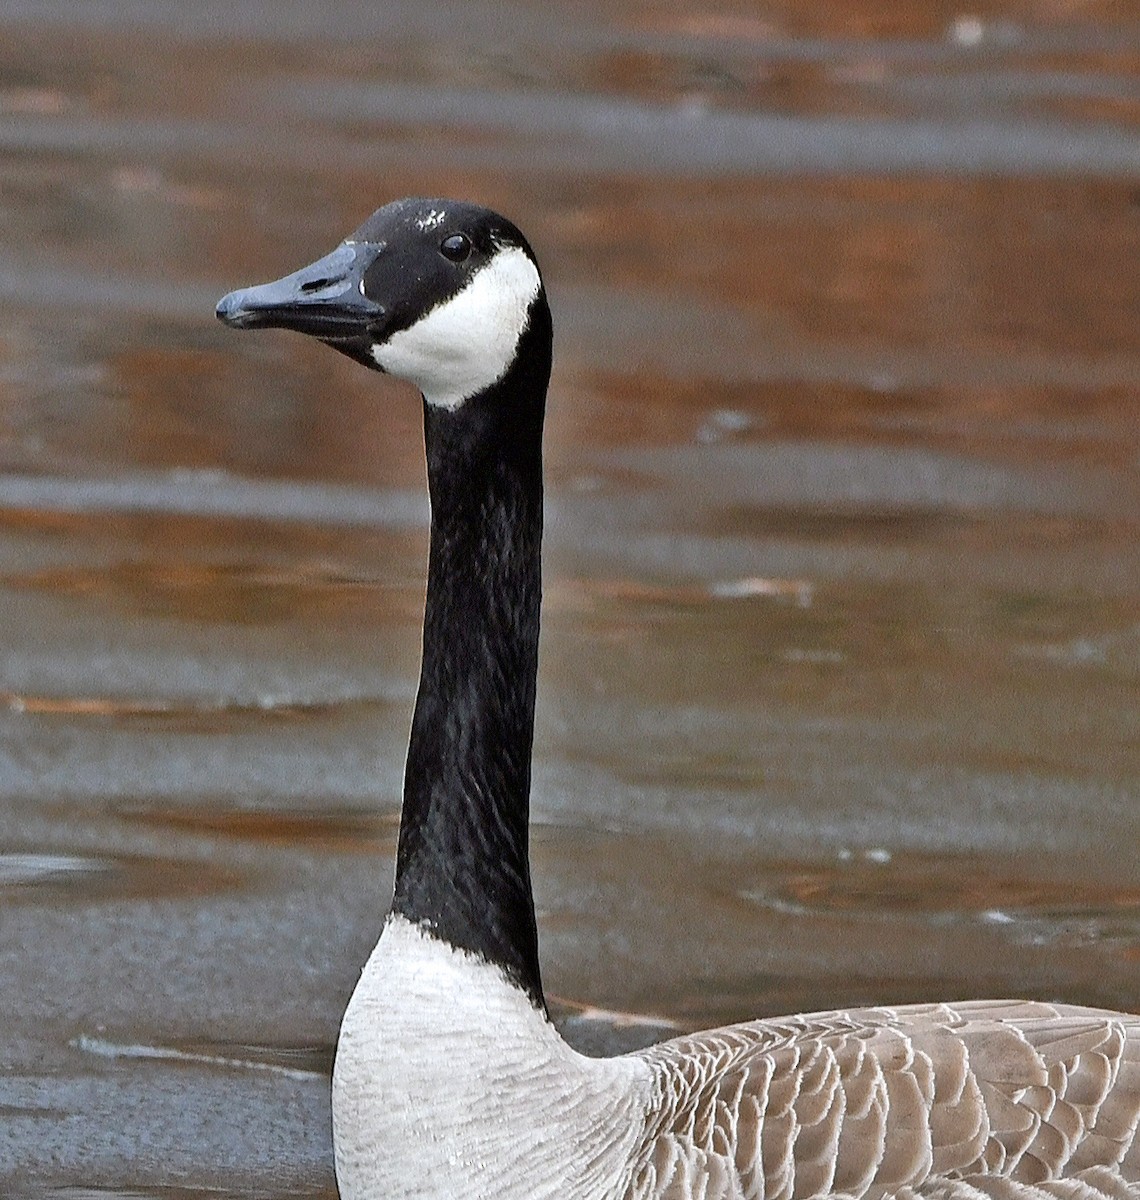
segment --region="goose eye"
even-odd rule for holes
[[[445,257],[454,262],[461,262],[469,256],[473,245],[465,234],[452,234],[443,240],[440,246],[440,251]]]

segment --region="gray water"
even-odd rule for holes
[[[558,331],[548,426],[546,598],[535,770],[534,861],[546,984],[568,1037],[607,1053],[683,1028],[791,1010],[1004,993],[1140,1007],[1140,24],[1109,4],[996,3],[973,12],[897,3],[713,6],[134,2],[0,2],[0,1195],[7,1197],[333,1197],[327,1082],[338,1020],[389,898],[403,754],[416,678],[427,520],[418,398],[301,337],[228,334],[211,315],[222,291],[283,273],[327,251],[377,205],[401,194],[465,195],[505,210],[527,231],[544,264]]]

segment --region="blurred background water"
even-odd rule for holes
[[[1140,13],[1113,0],[990,0],[971,6],[898,0],[567,4],[216,0],[3,0],[0,14],[0,1193],[7,1197],[333,1197],[327,1083],[338,1019],[388,902],[404,748],[416,678],[427,519],[418,398],[299,337],[228,335],[211,311],[223,290],[282,274],[327,251],[378,205],[402,194],[462,195],[504,210],[528,233],[544,265],[556,321],[556,363],[549,408],[546,600],[535,774],[535,869],[546,982],[568,1037],[607,1052],[683,1027],[799,1009],[1002,993],[1140,1006]]]

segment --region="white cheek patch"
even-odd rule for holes
[[[507,372],[529,319],[530,308],[542,286],[536,265],[520,248],[502,248],[456,295],[436,306],[410,327],[394,334],[387,342],[372,347],[372,357],[385,372],[418,385],[428,403],[451,410],[498,381]]]

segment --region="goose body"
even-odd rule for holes
[[[432,519],[421,675],[409,746],[392,910],[349,1002],[338,1041],[333,1083],[334,1158],[341,1200],[785,1200],[821,1196],[953,1200],[1087,1200],[1140,1195],[1140,1017],[1026,1001],[969,1002],[814,1014],[732,1025],[609,1059],[584,1058],[565,1044],[548,1018],[542,992],[527,843],[541,576],[541,434],[551,354],[551,319],[534,254],[516,227],[488,210],[450,200],[404,200],[380,209],[330,255],[280,281],[231,293],[218,304],[218,318],[237,328],[284,327],[308,333],[366,365],[410,380],[422,391]]]

